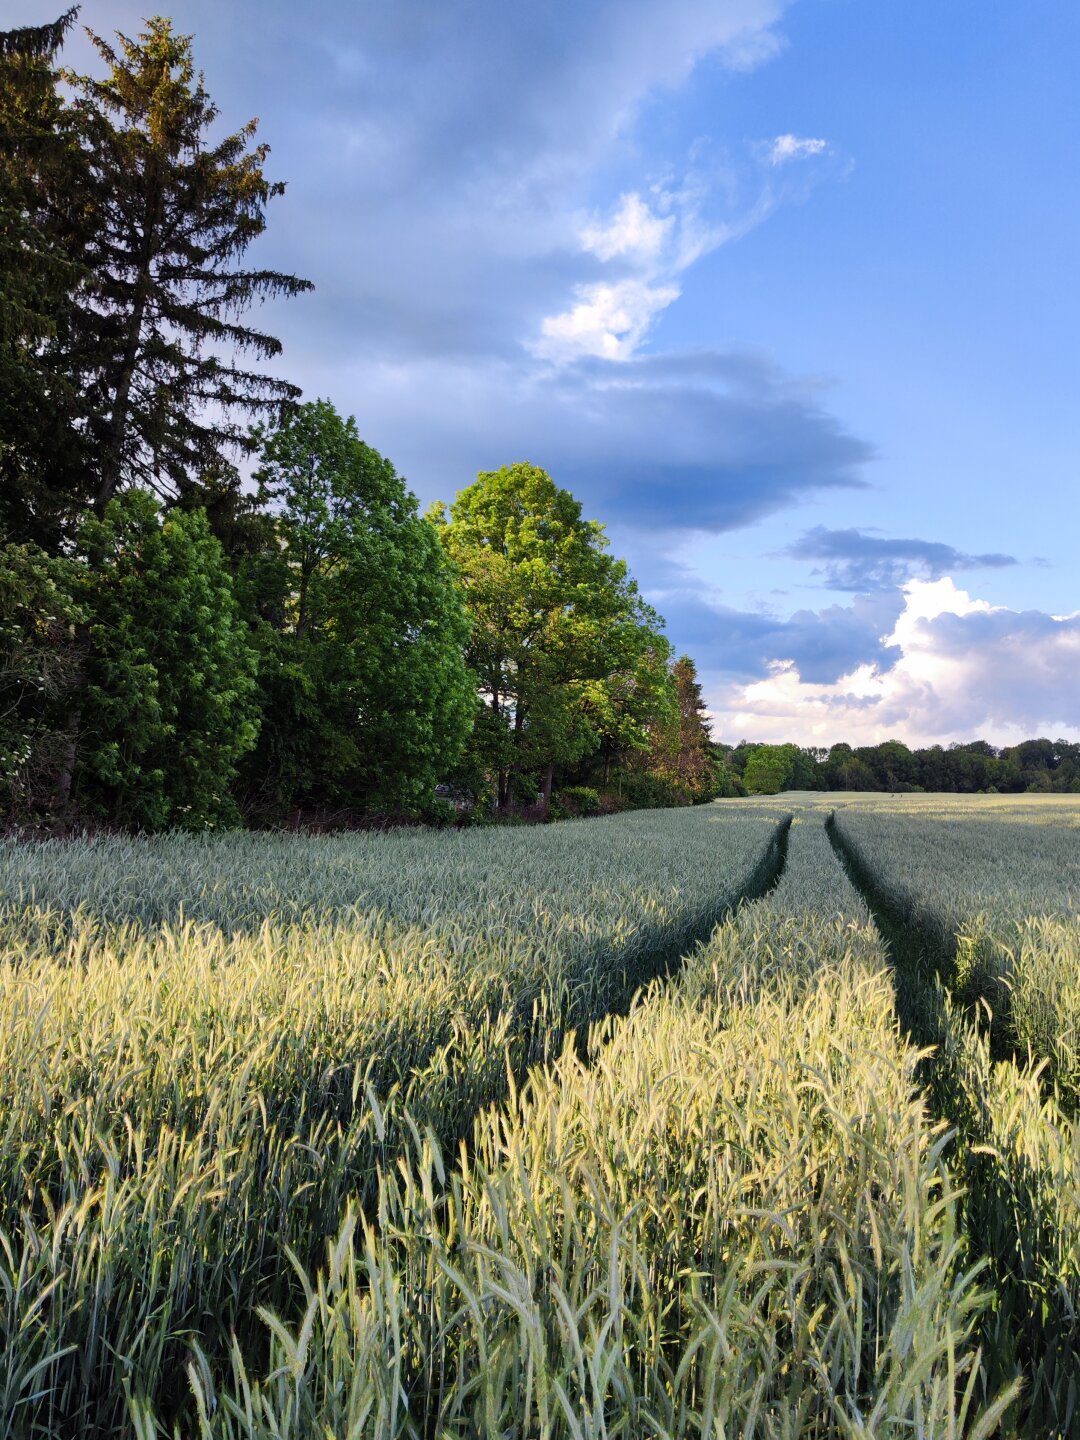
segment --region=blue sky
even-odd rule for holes
[[[264,317],[287,344],[280,371],[357,417],[362,435],[394,460],[423,501],[450,497],[481,470],[524,458],[547,467],[600,521],[701,671],[719,736],[818,742],[1080,735],[1080,592],[1074,555],[1080,519],[1080,190],[1080,9],[1068,0],[914,3],[910,0],[582,0],[519,7],[497,0],[311,3],[181,0],[169,12],[188,33],[228,126],[258,114],[287,196],[274,204],[261,258],[314,279],[318,291]],[[121,0],[91,0],[80,18],[98,31],[137,30],[144,8]],[[15,20],[49,19],[58,6],[23,0]]]

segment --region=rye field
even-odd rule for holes
[[[1080,797],[788,795],[538,827],[301,837],[248,834],[0,845],[0,1437],[189,1437],[193,1440],[617,1440],[1076,1436],[1080,1422]]]

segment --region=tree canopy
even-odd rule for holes
[[[281,353],[280,341],[241,322],[253,300],[308,291],[311,282],[277,271],[243,266],[241,259],[266,227],[266,205],[285,189],[263,173],[269,146],[255,143],[256,120],[218,141],[210,133],[219,115],[194,67],[191,37],[177,34],[170,20],[156,17],[136,40],[119,34],[116,46],[93,34],[91,38],[109,73],[102,79],[66,71],[79,145],[78,199],[83,213],[81,263],[95,279],[76,296],[68,358],[86,400],[85,424],[91,441],[99,510],[122,486],[137,483],[166,495],[181,491],[214,464],[223,447],[250,447],[245,416],[273,412],[299,395],[298,386],[241,363],[235,357],[271,358]]]
[[[539,777],[545,801],[550,799],[555,765],[572,763],[594,750],[604,734],[636,727],[644,744],[646,718],[634,702],[657,691],[657,668],[665,666],[669,651],[655,612],[642,600],[624,562],[609,555],[602,524],[583,518],[581,504],[538,466],[520,463],[480,474],[476,482],[459,493],[447,516],[441,507],[434,512],[444,547],[458,574],[472,627],[467,655],[493,719],[484,736],[498,770],[498,799],[503,808],[513,807],[518,778],[526,773]]]
[[[328,401],[315,401],[290,412],[277,426],[260,433],[259,500],[273,510],[276,522],[275,549],[247,568],[258,579],[254,593],[263,613],[264,678],[269,686],[292,689],[292,702],[267,705],[267,724],[250,766],[263,790],[273,780],[279,788],[270,803],[280,805],[286,789],[292,796],[351,805],[420,803],[461,755],[476,710],[475,683],[463,659],[468,628],[454,578],[434,531],[391,463],[360,439],[354,418],[342,419]]]

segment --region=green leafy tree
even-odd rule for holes
[[[621,665],[608,676],[586,687],[585,695],[591,702],[595,728],[599,737],[599,777],[605,789],[610,783],[612,761],[638,769],[646,762],[656,734],[675,724],[679,700],[669,670],[671,646],[658,627],[660,622],[646,618],[623,629],[625,649]]]
[[[190,37],[177,34],[167,19],[153,18],[136,41],[120,35],[117,47],[90,35],[109,72],[102,80],[66,72],[83,164],[81,262],[93,280],[78,293],[65,360],[85,399],[97,508],[103,509],[120,488],[137,483],[169,496],[183,491],[216,465],[223,448],[251,445],[245,416],[274,413],[299,393],[296,386],[241,363],[242,357],[269,358],[280,353],[280,341],[241,322],[252,301],[311,289],[309,282],[273,270],[242,267],[241,258],[266,227],[266,205],[285,188],[263,174],[268,146],[254,143],[257,121],[220,140],[211,136],[219,113],[194,70]]]
[[[162,512],[153,496],[135,489],[110,501],[102,518],[87,517],[77,542],[86,565],[86,606],[90,613],[83,692],[74,734],[73,796],[76,807],[128,827],[153,831],[169,827],[202,829],[239,820],[230,789],[240,758],[255,744],[258,728],[255,694],[256,655],[233,597],[231,580],[222,551],[202,513]]]
[[[422,808],[436,785],[460,758],[477,708],[475,684],[463,660],[468,628],[452,572],[432,526],[417,513],[416,502],[391,463],[359,438],[354,418],[343,419],[328,401],[299,406],[272,429],[261,432],[260,499],[275,511],[276,548],[252,566],[252,592],[262,617],[264,728],[249,769],[254,800],[262,808],[279,811],[293,802]]]
[[[468,657],[490,712],[500,719],[511,744],[493,747],[500,808],[513,808],[520,777],[538,777],[545,800],[550,801],[555,766],[573,764],[595,751],[604,734],[614,731],[623,739],[636,728],[645,741],[645,720],[635,703],[656,686],[656,656],[668,657],[658,617],[642,600],[624,562],[609,556],[602,525],[582,518],[581,504],[539,467],[521,463],[483,474],[456,497],[448,518],[440,506],[433,511],[446,550],[458,574],[472,626]]]
[[[796,746],[789,744],[779,745],[761,745],[756,747],[749,756],[743,776],[743,782],[748,795],[774,795],[790,787],[795,770]]]
[[[741,775],[734,762],[732,748],[713,741],[712,752],[716,778],[716,797],[729,798],[744,795],[745,791]]]
[[[51,556],[34,544],[0,547],[0,808],[23,819],[42,818],[52,805],[57,777],[66,754],[65,723],[83,676],[78,630],[89,614],[78,596],[86,590],[81,565],[71,558]]]

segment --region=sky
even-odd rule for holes
[[[1080,244],[1080,8],[1071,0],[604,0],[307,0],[177,0],[168,12],[186,34],[229,129],[258,114],[271,177],[288,183],[251,258],[313,279],[317,290],[257,317],[286,344],[277,371],[357,419],[362,436],[394,461],[422,502],[451,498],[480,472],[523,459],[544,467],[598,519],[665,621],[673,646],[695,657],[718,738],[864,744],[893,737],[918,745],[981,737],[1002,745],[1034,734],[1080,739],[1080,289],[1075,281]],[[86,0],[79,20],[100,32],[137,32],[146,7],[123,0]],[[54,19],[58,0],[2,0],[5,25]],[[67,63],[91,65],[85,38],[67,46]]]

